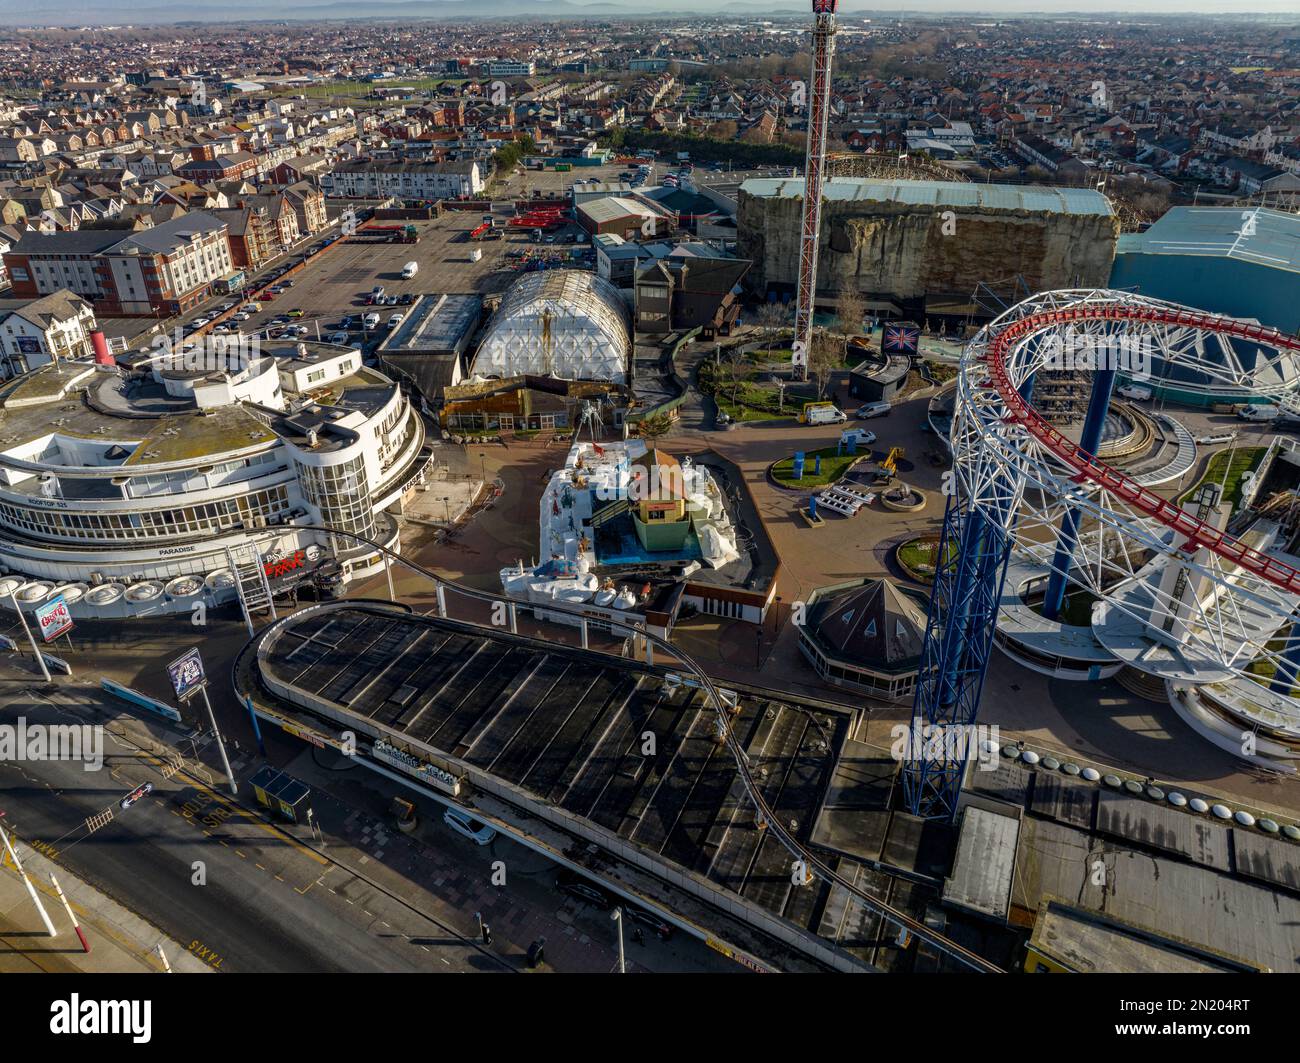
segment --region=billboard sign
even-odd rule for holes
[[[169,676],[177,699],[183,701],[206,685],[206,678],[203,664],[198,648],[193,648],[167,666]]]
[[[39,625],[43,641],[49,642],[72,629],[73,623],[67,603],[61,594],[39,606],[35,611],[35,616]]]

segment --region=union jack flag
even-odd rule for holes
[[[891,325],[884,328],[882,339],[882,350],[887,353],[914,354],[918,352],[920,329],[915,327]]]

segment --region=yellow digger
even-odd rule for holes
[[[891,483],[897,474],[897,463],[905,457],[905,449],[900,447],[892,447],[885,458],[881,461],[875,474],[876,482],[881,485]]]

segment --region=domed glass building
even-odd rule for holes
[[[631,322],[629,309],[616,288],[593,273],[574,270],[553,270],[530,274],[520,279],[506,292],[474,359],[472,373],[483,378],[503,378],[531,375],[573,380],[627,381],[631,352]]]

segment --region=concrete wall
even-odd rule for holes
[[[972,294],[981,282],[998,288],[1019,273],[1032,291],[1077,287],[1104,287],[1109,279],[1118,233],[1118,222],[1113,216],[1052,214],[1012,211],[953,209],[955,232],[945,236],[944,207],[883,202],[826,200],[823,204],[817,297],[832,301],[838,292],[853,285],[869,298],[917,299],[927,295]],[[746,282],[761,292],[769,285],[797,286],[802,197],[756,197],[742,190],[738,201],[739,254],[755,262]]]

